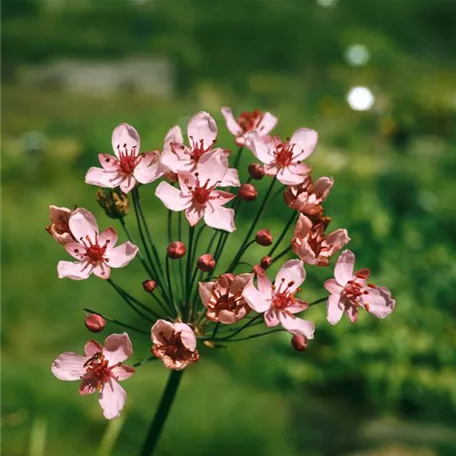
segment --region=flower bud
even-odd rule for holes
[[[215,260],[211,254],[204,254],[198,259],[197,264],[198,269],[199,269],[204,272],[210,272],[214,269],[216,265],[216,261]]]
[[[86,315],[85,321],[85,325],[89,331],[97,333],[103,330],[105,326],[105,321],[103,317],[97,314],[96,314],[91,313]]]
[[[99,189],[96,193],[96,197],[97,201],[104,211],[108,217],[115,219],[121,218],[127,215],[129,211],[129,203],[127,195],[118,189]]]
[[[238,193],[238,197],[242,200],[247,201],[254,201],[257,197],[258,194],[256,188],[251,184],[245,183],[241,185]]]
[[[174,241],[167,246],[167,254],[169,258],[174,259],[178,259],[183,257],[186,253],[186,247],[184,243],[180,241]]]
[[[264,167],[261,165],[257,163],[251,163],[248,168],[248,172],[250,176],[251,177],[256,180],[259,180],[263,178],[265,174]]]
[[[291,343],[294,349],[298,351],[304,351],[306,350],[308,345],[308,341],[306,337],[301,335],[293,335],[292,340],[291,338]]]
[[[255,240],[259,245],[264,246],[269,246],[272,244],[273,240],[272,235],[270,231],[266,229],[262,229],[256,233]]]
[[[148,279],[150,280],[146,280],[142,283],[144,291],[148,292],[150,293],[154,291],[156,287],[156,283],[154,280]]]
[[[272,263],[272,258],[269,256],[263,256],[260,262],[261,267],[266,270]]]

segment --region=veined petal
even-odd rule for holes
[[[106,419],[112,419],[118,416],[123,408],[126,401],[126,394],[125,390],[121,387],[117,381],[112,379],[105,384],[100,394],[99,403],[103,411],[103,414]]]
[[[181,339],[184,347],[191,351],[196,350],[197,342],[195,334],[191,328],[187,324],[183,323],[174,323],[174,330],[178,333],[180,333]]]
[[[194,147],[198,147],[202,144],[204,149],[209,148],[215,141],[218,132],[216,123],[212,116],[209,113],[202,111],[193,116],[188,123],[187,132],[190,144]]]
[[[208,181],[210,185],[220,185],[227,173],[229,168],[228,160],[226,152],[222,149],[216,149],[216,150],[204,153],[199,160],[196,170],[199,174],[199,181],[203,184]]]
[[[375,288],[368,288],[368,294],[364,295],[362,300],[364,308],[370,313],[381,319],[385,318],[395,309],[396,301],[392,298],[391,293],[387,288],[383,287],[377,287]]]
[[[353,274],[355,261],[355,255],[349,250],[345,250],[339,257],[337,261],[335,266],[334,273],[335,278],[339,284],[343,287],[345,286],[347,282],[353,278]]]
[[[128,175],[123,178],[123,179],[120,183],[120,188],[124,193],[128,193],[134,188],[136,184],[136,180],[134,176],[132,175]]]
[[[103,154],[99,153],[98,156],[99,161],[102,167],[107,171],[113,172],[117,172],[118,170],[119,160],[115,156],[108,154]]]
[[[134,171],[133,174],[136,180],[142,184],[146,184],[151,183],[156,180],[163,175],[163,168],[160,164],[160,155],[156,152],[149,152],[143,154]]]
[[[327,235],[325,243],[329,248],[330,255],[331,255],[338,251],[350,241],[350,239],[348,236],[347,230],[343,229],[339,229]]]
[[[74,211],[70,217],[69,222],[69,227],[74,237],[79,241],[84,240],[88,237],[94,244],[96,241],[96,234],[98,234],[98,225],[95,218],[93,214],[86,209],[82,208],[79,208]]]
[[[214,208],[218,206],[222,206],[233,199],[234,199],[235,195],[231,193],[223,191],[215,190],[213,191],[212,191],[210,195],[211,199],[209,200],[209,204],[213,206]]]
[[[84,356],[71,352],[65,352],[58,356],[54,361],[51,367],[52,373],[59,379],[65,381],[71,381],[80,380],[85,372],[84,364],[86,360]]]
[[[283,265],[276,276],[275,285],[277,292],[283,292],[286,288],[289,293],[293,293],[304,281],[306,277],[305,269],[304,269],[302,260],[289,260]]]
[[[272,284],[268,277],[265,275],[258,275],[257,278],[257,283],[260,293],[267,297],[268,299],[272,300],[273,292]]]
[[[308,172],[308,167],[303,164],[298,165],[290,166],[280,168],[277,174],[277,178],[282,184],[287,185],[297,185],[305,181]],[[302,169],[305,174],[300,174]],[[299,170],[295,173],[294,170]]]
[[[243,292],[243,296],[249,306],[258,313],[262,313],[270,309],[271,305],[271,298],[260,293],[255,287],[253,283],[253,279],[248,282],[244,288]]]
[[[199,282],[198,286],[199,292],[200,297],[203,305],[208,308],[209,301],[211,297],[212,293],[212,291],[215,282]]]
[[[125,332],[120,334],[112,334],[106,338],[103,347],[103,354],[109,362],[109,367],[123,362],[132,355],[133,351],[131,342],[128,334]]]
[[[246,139],[246,145],[261,162],[268,165],[274,163],[274,156],[271,151],[271,146],[269,143],[265,143],[264,141],[257,132],[253,131],[245,135]]]
[[[108,251],[112,249],[116,245],[118,238],[118,236],[116,230],[111,226],[102,232],[99,236],[98,240],[98,244],[101,246],[106,245]]]
[[[84,246],[83,246],[77,242],[69,242],[64,245],[65,250],[74,258],[80,261],[82,261],[85,255],[86,250]]]
[[[301,319],[297,317],[291,316],[284,312],[280,312],[279,316],[280,322],[283,328],[295,335],[301,335],[309,339],[314,339],[314,330],[315,328],[313,323],[309,321]]]
[[[183,138],[182,131],[180,127],[176,125],[169,130],[168,131],[165,137],[164,142],[164,150],[170,150],[170,147],[171,143],[178,143],[183,144]]]
[[[304,128],[300,128],[294,133],[290,139],[290,145],[294,143],[294,151],[296,160],[303,160],[310,156],[314,150],[317,144],[318,140],[318,134],[315,130]]]
[[[269,134],[271,130],[275,128],[276,125],[278,120],[275,116],[268,112],[265,112],[257,128],[256,129],[259,133],[259,134],[263,136]]]
[[[200,221],[204,214],[204,208],[195,206],[191,206],[185,210],[185,215],[187,220],[190,225],[190,226],[194,226]]]
[[[88,358],[94,357],[93,356],[98,353],[101,353],[103,348],[101,344],[94,340],[89,340],[86,344],[84,349],[85,355]]]
[[[100,187],[109,188],[114,188],[118,186],[120,182],[121,178],[117,170],[109,171],[103,168],[91,167],[87,172],[85,178],[85,183],[91,185],[95,185]]]
[[[276,326],[280,323],[279,318],[278,312],[273,308],[269,308],[264,314],[264,320],[267,327],[272,327]]]
[[[121,364],[111,369],[111,372],[116,381],[121,381],[125,380],[129,378],[135,373],[135,369],[132,367],[125,365]]]
[[[110,279],[110,275],[111,269],[108,264],[104,262],[101,262],[95,266],[92,271],[94,275],[104,280]]]
[[[221,187],[225,187],[229,186],[238,187],[240,186],[240,182],[238,172],[235,168],[229,168],[226,173],[221,182],[219,185]]]
[[[58,276],[60,278],[67,278],[75,280],[82,280],[87,279],[90,275],[92,271],[92,267],[86,262],[81,262],[59,261],[57,266]]]
[[[135,257],[139,250],[137,246],[133,244],[129,241],[128,241],[112,249],[106,251],[107,264],[111,267],[116,268],[124,267]]]
[[[329,293],[336,295],[340,295],[341,291],[342,293],[343,287],[334,279],[328,279],[324,284],[324,286]]]
[[[227,107],[221,107],[221,112],[225,120],[227,128],[230,132],[232,135],[237,136],[241,135],[243,132],[242,128],[239,125],[233,116],[231,108]]]
[[[168,209],[175,211],[181,211],[187,208],[191,205],[191,195],[185,195],[178,189],[166,182],[161,182],[156,189],[155,194],[163,203]]]
[[[112,135],[112,146],[116,157],[120,158],[120,153],[137,156],[139,154],[140,144],[140,138],[138,133],[134,127],[126,123],[122,123],[115,128]]]
[[[236,228],[234,222],[234,209],[228,208],[222,207],[224,206],[210,205],[208,204],[204,211],[204,220],[207,225],[213,228],[218,229],[224,230],[228,232],[233,232]]]
[[[332,326],[338,323],[342,317],[343,313],[345,309],[343,304],[340,299],[340,295],[333,294],[328,297],[327,306],[327,320]]]

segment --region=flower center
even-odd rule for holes
[[[84,363],[84,367],[86,368],[86,372],[83,379],[89,382],[91,387],[99,391],[112,375],[111,369],[108,365],[108,360],[106,360],[102,352],[98,352]]]
[[[256,129],[260,123],[263,117],[263,113],[257,109],[252,112],[245,112],[241,113],[237,121],[239,126],[240,126],[244,133]]]
[[[204,148],[204,141],[200,140],[199,144],[197,143],[193,143],[193,148],[191,152],[191,159],[197,164],[203,154],[211,149],[212,145],[206,148]]]
[[[136,167],[139,157],[136,152],[137,146],[133,146],[129,152],[127,144],[123,144],[123,149],[122,151],[120,145],[117,146],[119,157],[119,170],[121,174],[126,175],[131,175],[134,171]]]
[[[355,280],[351,280],[349,281],[348,281],[344,288],[343,293],[346,298],[351,301],[355,301],[356,302],[360,296],[364,295],[369,293],[365,286]],[[370,287],[375,288],[375,285]]]
[[[216,188],[217,184],[211,186],[209,178],[201,187],[199,179],[199,173],[197,172],[195,173],[196,181],[196,187],[188,187],[192,194],[192,198],[194,203],[201,206],[205,206],[207,202],[211,199],[216,198],[211,196],[212,191]]]
[[[294,304],[294,296],[286,293],[278,293],[274,296],[272,304],[275,309],[280,310],[284,310],[288,307]]]
[[[101,262],[107,261],[104,256],[106,252],[108,245],[110,241],[108,238],[104,244],[105,245],[99,245],[98,234],[95,234],[95,241],[93,244],[89,236],[86,236],[85,243],[83,239],[80,239],[81,244],[85,247],[85,256],[87,260],[93,264],[97,264]],[[79,253],[78,250],[75,250],[76,253]]]
[[[290,145],[287,141],[286,143],[281,143],[277,145],[274,153],[276,162],[280,167],[285,167],[290,165],[293,160],[293,152],[294,144]]]
[[[164,348],[164,354],[174,359],[184,358],[188,351],[188,350],[184,345],[182,341],[180,332],[174,332],[169,338],[165,337],[163,333],[161,335],[164,340],[165,340],[166,344]]]

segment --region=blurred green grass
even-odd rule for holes
[[[161,147],[166,130],[177,123],[184,128],[190,115],[203,108],[216,116],[220,131],[219,144],[229,148],[232,143],[218,112],[220,104],[232,104],[237,112],[259,108],[272,110],[281,119],[276,132],[287,137],[299,126],[311,126],[320,132],[320,144],[310,160],[316,175],[332,175],[336,182],[326,206],[334,228],[346,227],[352,239],[349,247],[356,252],[358,265],[371,267],[375,282],[390,287],[397,300],[397,308],[390,318],[380,322],[365,314],[356,326],[345,322],[333,328],[325,322],[324,307],[310,309],[308,317],[317,323],[316,339],[305,354],[293,352],[284,334],[230,346],[228,351],[203,349],[201,361],[188,370],[159,447],[159,455],[190,454],[341,455],[372,447],[380,449],[396,442],[408,448],[426,449],[432,454],[454,454],[456,443],[444,431],[420,440],[420,427],[413,427],[412,437],[369,437],[366,427],[372,420],[393,419],[393,429],[399,422],[432,424],[448,431],[456,420],[455,298],[456,294],[455,240],[456,216],[454,209],[456,154],[454,135],[431,131],[415,131],[404,145],[384,130],[385,118],[369,113],[355,113],[341,103],[331,102],[311,111],[307,105],[294,105],[289,102],[257,105],[255,99],[228,99],[214,88],[183,100],[167,101],[131,94],[100,98],[7,85],[2,88],[4,118],[2,124],[2,411],[3,451],[9,455],[39,455],[39,449],[29,450],[32,429],[44,438],[44,455],[96,454],[107,425],[94,398],[79,397],[76,385],[57,381],[50,372],[50,364],[58,353],[81,349],[89,334],[83,324],[82,307],[90,307],[149,329],[130,312],[108,286],[96,277],[82,283],[56,279],[56,263],[66,255],[45,231],[49,204],[86,207],[98,215],[100,226],[112,224],[98,208],[94,198],[95,188],[84,184],[85,170],[97,162],[96,153],[110,151],[111,128],[123,121],[133,124],[141,134],[142,150]],[[122,427],[112,455],[134,453],[142,440],[168,374],[159,362],[143,366],[125,385],[129,394]],[[147,216],[159,246],[165,245],[165,211],[153,195],[154,184],[141,191]],[[324,295],[322,282],[331,275],[331,269],[309,268],[303,295],[308,300]],[[136,262],[113,276],[140,298],[144,274]],[[262,224],[278,235],[289,211],[279,198],[269,208]],[[24,151],[24,131],[41,131],[45,138],[42,151]],[[147,357],[150,346],[148,338],[131,334],[135,350],[134,361]],[[252,206],[242,209],[238,225],[247,224]],[[247,258],[254,262],[264,252],[258,247]],[[247,151],[243,161],[244,167],[254,159]],[[236,240],[228,244],[230,254],[236,251]]]

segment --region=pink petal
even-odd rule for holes
[[[278,120],[275,116],[268,112],[265,112],[257,128],[256,129],[259,133],[261,135],[267,135],[276,125]]]
[[[345,250],[339,257],[337,261],[335,266],[334,273],[335,278],[340,285],[344,287],[349,280],[352,280],[353,276],[354,267],[355,261],[355,255],[349,250]]]
[[[109,279],[110,275],[111,269],[106,263],[102,262],[101,262],[93,268],[93,274],[102,279],[105,280]]]
[[[238,187],[240,186],[240,182],[238,172],[235,168],[229,168],[226,173],[221,182],[219,185],[222,187],[232,186],[234,187]]]
[[[166,150],[170,150],[171,144],[172,143],[177,143],[181,144],[184,142],[182,132],[180,127],[179,126],[175,126],[168,130],[168,131],[165,137],[164,142],[164,151]]]
[[[103,414],[106,419],[112,419],[118,416],[123,408],[126,401],[126,393],[124,389],[116,381],[111,379],[110,381],[105,384],[100,394],[99,403],[103,411]]]
[[[265,275],[259,275],[257,278],[257,283],[260,293],[267,297],[267,298],[272,300],[273,292],[272,284],[268,277]]]
[[[158,319],[151,329],[151,338],[153,343],[156,344],[166,345],[168,344],[167,340],[171,337],[174,331],[174,325],[166,320]]]
[[[282,327],[291,333],[295,335],[301,335],[309,339],[314,339],[314,330],[315,328],[312,322],[295,317],[291,316],[284,312],[280,312],[279,318],[281,323]]]
[[[233,199],[234,199],[235,195],[231,193],[223,191],[213,190],[210,195],[211,199],[208,205],[212,205],[214,209],[218,206],[222,206]]]
[[[271,308],[264,313],[264,320],[267,327],[272,327],[277,326],[280,322],[278,313],[275,309]]]
[[[335,294],[328,297],[327,306],[327,320],[332,326],[338,323],[342,317],[344,310],[344,306],[340,300],[340,296]]]
[[[215,282],[199,282],[198,286],[200,297],[202,302],[205,307],[208,307],[209,301],[211,297],[212,293],[212,291]]]
[[[291,166],[280,168],[277,174],[277,178],[282,184],[287,185],[296,185],[304,182],[309,171],[307,165],[301,164],[302,165],[297,165],[293,167]],[[298,170],[295,173],[294,170]],[[302,171],[305,174],[301,174]]]
[[[332,187],[334,183],[334,179],[329,177],[320,177],[315,181],[314,186],[314,190],[316,194],[320,197],[321,201],[325,200]]]
[[[290,140],[290,144],[294,144],[294,153],[297,160],[303,160],[307,158],[314,150],[317,144],[318,140],[318,134],[315,130],[304,128],[299,128],[293,135]]]
[[[92,358],[95,354],[100,353],[102,352],[103,348],[101,344],[94,340],[89,340],[86,344],[84,349],[86,358]]]
[[[137,181],[143,184],[151,183],[159,178],[163,173],[163,168],[164,167],[160,166],[159,158],[156,153],[145,153],[137,165],[133,173],[133,175]]]
[[[231,108],[227,107],[222,107],[221,112],[225,120],[228,129],[232,135],[237,136],[241,135],[243,132],[242,128],[239,125],[233,116]]]
[[[116,157],[120,158],[120,153],[137,156],[139,154],[140,142],[140,138],[138,133],[135,128],[130,125],[126,123],[122,123],[115,128],[112,135],[112,146]]]
[[[345,309],[345,312],[349,319],[352,323],[356,323],[356,322],[358,318],[358,306],[356,305],[350,304],[352,305],[348,305]]]
[[[155,194],[163,203],[165,207],[173,211],[181,211],[187,208],[191,205],[191,195],[185,195],[178,189],[166,182],[161,182],[156,189]]]
[[[136,184],[136,179],[132,176],[134,175],[128,175],[130,176],[125,176],[123,180],[120,183],[120,188],[124,193],[128,193],[134,188]]]
[[[262,313],[270,309],[271,305],[271,298],[260,293],[255,287],[253,283],[253,279],[248,282],[244,288],[243,292],[243,296],[247,303],[251,308],[257,312]]]
[[[58,276],[60,278],[67,278],[75,280],[82,280],[87,279],[90,275],[92,271],[92,267],[85,262],[79,262],[59,261],[57,266]]]
[[[54,361],[51,367],[52,373],[59,379],[65,381],[71,381],[80,380],[85,373],[84,362],[85,364],[86,359],[84,356],[71,352],[65,352],[58,356]]]
[[[190,143],[194,147],[199,147],[202,141],[204,150],[211,147],[217,136],[217,126],[215,121],[209,113],[205,112],[199,112],[191,118],[188,124],[187,131]]]
[[[128,334],[125,332],[121,334],[112,334],[106,338],[103,347],[103,354],[109,362],[109,366],[124,362],[128,358],[132,355],[133,351],[131,342]]]
[[[174,323],[174,330],[178,333],[180,333],[181,339],[184,347],[193,352],[196,348],[197,342],[195,334],[191,328],[187,324],[183,323]]]
[[[162,155],[161,159],[161,163],[173,172],[190,171],[196,166],[188,154],[183,154],[180,156],[170,150],[166,150]],[[182,146],[185,151],[189,149],[183,146]]]
[[[309,234],[311,230],[313,225],[310,219],[304,215],[300,214],[297,222],[295,227],[294,236],[300,238],[305,238]]]
[[[341,291],[342,293],[343,287],[334,279],[328,279],[324,284],[324,286],[329,293],[336,295],[340,295]]]
[[[117,172],[118,170],[119,162],[118,158],[112,155],[108,154],[98,154],[98,158],[100,163],[104,170],[113,172]]]
[[[246,135],[246,144],[248,148],[252,150],[253,154],[264,164],[272,164],[274,161],[274,156],[272,152],[270,143],[265,143],[264,141],[257,132],[253,131]]]
[[[190,226],[194,226],[200,221],[204,214],[204,208],[200,207],[192,206],[185,210],[185,215],[187,220],[190,225]]]
[[[291,294],[304,282],[306,275],[303,265],[303,262],[300,260],[289,260],[283,265],[277,274],[275,282],[276,292],[283,292],[286,288]]]
[[[85,178],[85,183],[91,185],[95,185],[100,187],[109,188],[113,188],[117,187],[120,183],[122,179],[120,175],[117,170],[112,171],[108,171],[102,168],[92,167],[87,171]]]
[[[391,296],[391,292],[387,288],[383,287],[377,287],[375,288],[368,288],[369,293],[363,296],[363,303],[366,310],[371,313],[377,317],[382,319],[387,317],[394,309],[396,304],[395,300]]]
[[[50,213],[50,219],[52,223],[58,222],[62,220],[69,220],[69,218],[72,212],[71,210],[65,207],[59,207],[54,205],[50,205],[49,207]]]
[[[129,378],[135,373],[135,369],[129,366],[121,364],[121,365],[115,367],[111,369],[111,372],[116,381],[121,381],[125,380]]]
[[[331,255],[338,251],[350,241],[350,239],[348,236],[347,230],[343,229],[339,229],[327,235],[325,243],[329,248],[330,255]]]
[[[128,241],[106,252],[107,264],[111,267],[116,268],[120,268],[126,266],[136,255],[139,250],[137,246],[133,244],[129,241]]]
[[[113,248],[117,242],[118,238],[116,231],[113,227],[110,227],[104,231],[99,235],[98,242],[99,245],[102,246],[107,243],[107,250],[109,250]]]
[[[279,171],[279,166],[278,168],[277,164],[273,163],[274,164],[268,164],[264,165],[264,170],[265,174],[269,176],[273,176],[277,175]]]
[[[83,208],[79,208],[74,211],[70,217],[69,222],[69,227],[75,239],[80,240],[84,240],[88,237],[94,244],[96,240],[96,234],[98,234],[98,225],[95,218],[93,214],[87,210]]]
[[[227,173],[229,168],[228,160],[226,152],[222,149],[216,149],[213,151],[207,152],[202,155],[197,166],[197,171],[199,174],[199,181],[202,185],[208,180],[210,185],[220,185]]]
[[[74,258],[78,260],[82,261],[85,256],[86,248],[77,242],[69,242],[64,245],[65,250]]]
[[[233,232],[236,228],[234,222],[234,209],[222,207],[223,206],[208,205],[204,211],[204,220],[207,225],[213,228],[218,229],[224,230],[228,232]]]

